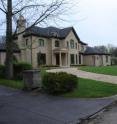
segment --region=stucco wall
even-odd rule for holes
[[[112,56],[108,55],[108,62],[106,62],[106,55],[103,55],[103,65],[106,66],[111,65],[111,57]]]
[[[84,65],[93,66],[104,66],[111,65],[111,60],[109,55],[108,58],[108,62],[106,62],[106,55],[86,55],[88,56],[84,56]],[[95,59],[95,60],[94,61],[94,59]]]
[[[69,42],[69,46],[68,57],[68,65],[69,67],[71,63],[70,60],[71,62],[70,58],[70,54],[74,54],[75,56],[75,64],[78,64],[79,63],[79,58],[78,45],[79,45],[78,41],[73,32],[74,31],[71,31],[64,41],[65,46],[67,47],[67,42]],[[70,47],[70,40],[74,40],[74,43],[77,43],[77,50],[76,48],[72,49]],[[77,61],[78,63],[76,63],[76,54],[77,56]]]
[[[38,67],[37,54],[40,52],[44,54],[46,54],[46,64],[49,65],[53,62],[51,61],[52,59],[52,43],[51,39],[49,39],[41,37],[40,38],[38,37],[33,36],[32,41],[34,42],[32,46],[32,55],[33,59],[32,63],[34,68],[37,68]],[[43,46],[39,46],[39,41],[38,43],[39,39],[43,39],[44,41],[44,48]]]
[[[83,60],[84,60],[83,64],[84,62],[84,65],[93,66],[95,65],[95,61],[94,60],[95,56],[93,55],[86,55],[88,56],[84,56]]]

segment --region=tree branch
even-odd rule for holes
[[[45,11],[41,13],[40,17],[37,19],[36,20],[34,23],[23,31],[16,34],[16,33],[15,31],[14,35],[19,35],[24,33],[30,29],[34,26],[42,22],[50,16],[58,9],[59,9],[59,8],[63,3],[63,1],[60,1],[59,4],[56,0],[56,2],[54,2],[50,5],[49,6]],[[24,6],[23,9],[25,8]],[[27,6],[26,5],[26,7],[27,7]]]
[[[42,6],[40,7],[45,7],[45,5],[43,4],[41,5],[28,5],[23,7],[17,11],[15,11],[14,10],[13,15],[15,15],[26,9],[31,8],[38,7]]]
[[[0,10],[6,14],[7,12],[6,7],[5,9],[5,4],[3,0],[0,0],[3,8],[0,7]]]
[[[3,13],[7,14],[7,13],[4,9],[0,8],[0,9]]]

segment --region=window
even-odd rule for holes
[[[69,48],[69,42],[67,40],[67,48]]]
[[[71,65],[74,64],[75,64],[74,54],[71,54]]]
[[[97,61],[99,58],[99,56],[97,56]]]
[[[81,55],[79,55],[79,64],[81,64]]]
[[[77,50],[77,43],[75,43],[75,47]]]
[[[78,64],[78,57],[76,53],[76,64]]]
[[[74,49],[74,40],[72,40],[71,39],[70,44],[71,49]]]
[[[42,47],[44,46],[44,40],[43,39],[39,39],[39,46]]]
[[[108,64],[108,55],[106,55],[106,61]]]
[[[42,53],[38,53],[37,56],[38,65],[45,65],[46,63],[46,54]]]
[[[28,46],[28,39],[26,39],[25,44],[25,46]]]
[[[84,46],[82,44],[81,51],[84,52]]]
[[[60,42],[56,40],[55,43],[55,47],[60,47]]]
[[[58,37],[58,33],[56,32],[51,32],[51,35],[55,37]]]

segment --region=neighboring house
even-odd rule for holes
[[[18,36],[17,40],[15,40],[15,43],[19,46],[20,52],[18,58],[19,61],[27,62],[32,64],[34,68],[37,68],[40,64],[43,65],[56,65],[63,66],[78,65],[82,65],[101,66],[111,65],[110,59],[110,55],[108,54],[99,52],[90,47],[85,43],[81,41],[73,27],[70,27],[62,29],[51,27],[43,28],[35,26],[28,30],[26,30],[26,32]],[[22,15],[18,21],[18,31],[19,33],[25,30],[26,28],[26,21]],[[4,61],[3,58],[2,61]]]
[[[0,64],[3,65],[5,64],[6,56],[6,46],[4,42],[0,43]],[[20,50],[17,45],[17,43],[16,45],[14,42],[13,47],[14,56],[17,57],[18,60],[20,60]]]
[[[84,58],[83,56],[84,60],[83,58],[84,62],[83,60],[84,64],[84,65],[95,66],[106,66],[111,65],[111,55],[107,53],[105,53],[95,49],[96,48],[90,47],[88,46],[84,53],[83,54]]]

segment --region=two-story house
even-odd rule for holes
[[[76,32],[74,28],[72,27],[65,28],[61,29],[54,27],[40,28],[42,27],[40,27],[35,26],[27,30],[22,34],[21,33],[15,41],[15,43],[18,45],[20,52],[16,55],[19,61],[27,62],[32,64],[34,68],[37,68],[40,64],[43,65],[57,65],[61,66],[80,65],[86,65],[97,66],[110,65],[110,55],[106,53],[102,53],[98,51],[92,50],[94,49],[90,47],[89,48],[87,44],[81,41]],[[26,29],[26,21],[23,16],[20,16],[19,20],[18,21],[18,34]],[[105,62],[105,59],[108,59],[108,61],[106,60]],[[4,61],[6,60],[1,60]]]

